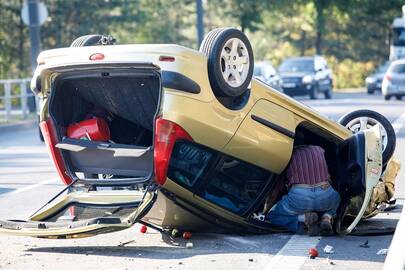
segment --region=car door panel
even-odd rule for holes
[[[145,192],[134,190],[103,190],[99,191],[78,191],[69,193],[59,198],[48,205],[42,210],[32,216],[27,221],[11,220],[4,220],[0,221],[0,233],[4,234],[55,239],[64,239],[88,237],[121,230],[128,228],[145,215],[156,199],[156,194],[152,192]]]
[[[248,161],[260,167],[276,173],[281,173],[287,165],[292,154],[293,142],[295,127],[295,121],[293,113],[267,100],[262,99],[257,102],[241,124],[231,141],[225,147],[223,152],[240,159]]]

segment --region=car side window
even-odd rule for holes
[[[203,189],[199,191],[199,195],[207,200],[232,212],[239,214],[246,212],[258,197],[270,178],[271,173],[263,169],[251,164],[230,157],[226,157],[221,165],[216,170],[215,174],[209,179],[207,179]]]

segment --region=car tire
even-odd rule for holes
[[[310,99],[312,100],[316,100],[318,97],[318,88],[317,86],[313,86],[310,93]]]
[[[387,164],[387,163],[392,156],[394,152],[396,145],[396,135],[393,127],[387,118],[380,114],[374,111],[368,110],[358,110],[349,113],[341,117],[338,122],[350,130],[354,133],[356,133],[362,130],[369,128],[377,123],[381,125],[383,129],[383,144],[384,148],[383,153],[383,165]],[[363,125],[361,122],[361,118],[363,118],[365,123]]]
[[[401,100],[403,98],[401,97],[403,96],[399,95],[394,96],[396,97],[396,100]]]
[[[386,100],[390,100],[391,96],[387,95],[384,95],[384,99]]]
[[[103,35],[95,34],[90,34],[92,35],[87,35],[77,38],[71,43],[70,47],[76,47],[93,46],[99,45],[101,44],[100,42],[103,37]]]
[[[374,90],[367,89],[367,94],[371,95],[374,94]]]
[[[247,37],[240,30],[233,28],[218,28],[209,32],[203,41],[200,47],[200,52],[204,53],[208,58],[207,66],[209,79],[211,87],[216,97],[239,97],[246,93],[252,78],[254,64],[253,51],[250,43]]]
[[[325,90],[324,96],[325,94],[325,99],[331,99],[333,94],[333,91],[331,86],[326,92]]]

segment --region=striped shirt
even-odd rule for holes
[[[288,185],[290,187],[295,184],[302,184],[315,185],[321,182],[329,181],[330,177],[327,165],[324,154],[324,150],[322,147],[313,145],[305,145],[303,146],[299,146],[294,148],[291,159],[286,172],[286,176]]]

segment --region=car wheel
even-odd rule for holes
[[[387,95],[385,95],[384,98],[386,100],[390,100],[391,96]]]
[[[70,47],[79,47],[88,46],[107,45],[113,45],[116,41],[112,36],[108,36],[96,34],[90,34],[92,35],[87,35],[76,38],[71,44]]]
[[[371,95],[374,94],[374,90],[369,89],[368,88],[367,93]]]
[[[332,95],[333,91],[331,87],[323,94],[325,95],[325,99],[331,99],[333,94]]]
[[[396,100],[401,100],[403,98],[401,97],[403,96],[399,95],[394,96],[396,97]]]
[[[318,88],[317,86],[313,86],[310,93],[310,99],[315,100],[318,98]]]
[[[242,31],[232,28],[219,28],[213,30],[207,34],[200,47],[200,52],[204,53],[208,58],[208,74],[211,86],[215,95],[218,97],[238,97],[244,94],[247,90],[252,78],[254,64],[253,51],[249,41]]]
[[[381,128],[382,139],[383,153],[383,164],[385,165],[389,160],[392,156],[394,152],[396,144],[396,136],[393,127],[387,118],[380,114],[374,111],[368,110],[356,110],[358,111],[351,112],[341,117],[338,121],[339,123],[347,128],[354,133],[370,128],[378,124]]]

